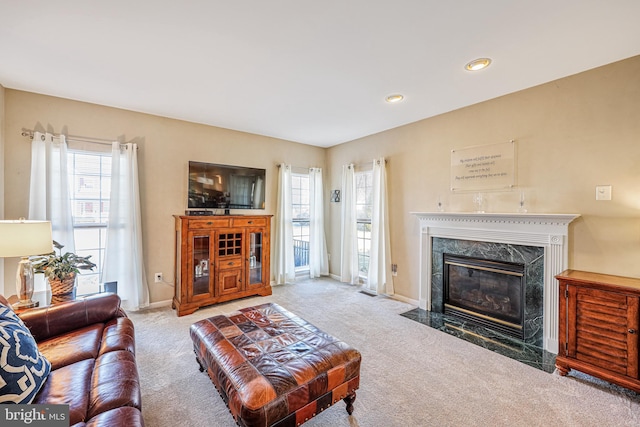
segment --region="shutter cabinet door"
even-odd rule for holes
[[[573,286],[569,284],[568,315],[568,356],[629,377],[638,378],[638,350],[639,297],[627,294]]]

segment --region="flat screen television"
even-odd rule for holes
[[[225,209],[225,214],[230,209],[265,209],[265,184],[266,170],[254,168],[189,161],[188,196],[188,209]]]

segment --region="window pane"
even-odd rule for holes
[[[367,219],[367,211],[366,206],[362,205],[356,205],[356,217],[361,220],[366,219]]]
[[[292,189],[291,195],[292,197],[292,205],[297,205],[301,203],[301,200],[300,189]]]
[[[104,177],[110,177],[111,173],[112,159],[110,155],[102,155],[100,156],[101,160],[101,176]]]
[[[359,268],[361,276],[366,276],[368,271],[369,263],[369,257],[371,246],[371,228],[372,206],[373,195],[372,190],[372,171],[356,172],[356,204],[357,226],[357,240]]]
[[[76,175],[74,181],[74,191],[76,196],[85,198],[92,198],[96,199],[100,197],[101,193],[100,182],[100,177],[85,175]]]
[[[76,254],[79,256],[85,257],[87,256],[91,256],[90,261],[91,261],[97,264],[97,260],[99,259],[99,249],[83,250],[78,250],[76,247]],[[89,273],[89,270],[85,271]],[[95,268],[93,271],[96,272]]]
[[[72,186],[72,193],[71,197],[76,253],[80,256],[91,255],[91,260],[98,266],[92,271],[81,270],[77,282],[81,292],[89,292],[98,291],[98,284],[103,262],[106,239],[106,226],[109,214],[109,202],[111,183],[111,154],[74,151],[68,153],[69,179]]]
[[[308,174],[292,174],[292,203],[294,252],[295,268],[302,269],[308,268],[309,248],[309,203],[309,178]]]
[[[294,219],[309,219],[310,217],[309,209],[308,205],[301,205],[294,207],[294,212],[297,214],[294,214]]]
[[[97,243],[100,241],[100,228],[76,228],[74,232],[76,251],[88,249],[92,249],[98,247]]]
[[[294,239],[296,239],[308,241],[309,239],[309,222],[297,222],[293,223],[293,235]]]
[[[99,292],[99,273],[83,273],[77,275],[76,283],[81,293],[86,293]]]
[[[292,215],[293,219],[300,218],[302,218],[302,210],[303,208],[299,205],[294,205],[292,208]]]
[[[101,170],[101,155],[87,154],[74,153],[71,155],[75,155],[75,161],[73,164],[73,174],[90,174],[99,175],[99,171]]]
[[[104,176],[103,175],[103,179],[101,181],[101,193],[104,197],[108,198],[110,194],[111,188],[111,181],[110,177]]]
[[[364,186],[359,186],[361,187],[356,187],[356,203],[357,205],[361,205],[366,203],[366,187]]]
[[[100,219],[100,223],[103,224],[108,224],[109,214],[109,200],[104,200],[101,202]]]

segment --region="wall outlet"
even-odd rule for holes
[[[392,276],[397,276],[397,264],[392,264],[391,267]]]
[[[163,281],[163,275],[160,271],[159,273],[155,273],[155,283],[158,283]]]

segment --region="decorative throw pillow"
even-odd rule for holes
[[[28,329],[17,315],[10,307],[0,304],[0,404],[8,403],[25,404],[31,403],[50,373],[51,367],[50,363],[39,351],[35,340]]]

